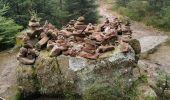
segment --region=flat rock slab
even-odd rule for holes
[[[169,36],[145,36],[147,37],[143,37],[139,39],[141,46],[141,53],[145,53],[149,52],[149,51],[154,49],[162,43],[165,42],[168,37]]]

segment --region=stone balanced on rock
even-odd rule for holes
[[[121,50],[124,54],[125,53],[129,52],[129,45],[128,41],[130,41],[132,37],[132,32],[130,28],[130,23],[123,24],[118,18],[113,19],[113,21],[109,21],[108,17],[105,22],[102,24],[98,25],[94,25],[90,23],[86,25],[85,22],[85,18],[81,16],[76,20],[72,20],[65,26],[60,30],[56,28],[50,23],[46,21],[44,26],[40,27],[39,21],[38,21],[36,17],[33,16],[29,22],[29,28],[25,31],[23,39],[23,45],[20,50],[17,58],[18,58],[19,62],[23,63],[24,64],[34,64],[35,61],[39,51],[43,49],[47,49],[49,52],[49,56],[52,57],[56,57],[62,55],[75,57],[77,56],[89,59],[95,60],[99,58],[102,54],[107,52],[109,51],[113,51],[119,44],[121,49]]]

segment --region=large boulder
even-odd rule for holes
[[[76,95],[74,94],[81,96],[83,99],[88,100],[98,100],[98,98],[102,98],[99,100],[108,100],[127,97],[126,96],[129,89],[133,83],[133,79],[132,69],[136,66],[135,55],[135,51],[130,46],[130,51],[127,53],[122,53],[119,46],[113,51],[111,51],[104,54],[98,59],[96,60],[89,60],[84,58],[78,57],[74,57],[64,56],[62,55],[58,57],[52,57],[54,58],[49,57],[49,52],[47,51],[41,51],[40,54],[36,60],[35,64],[33,66],[29,66],[21,65],[18,68],[18,83],[20,88],[22,88],[22,91],[29,94],[30,93],[38,92],[43,95],[51,95],[55,96],[56,95],[61,94],[65,96]]]

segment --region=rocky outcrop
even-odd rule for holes
[[[23,41],[22,46],[17,56],[18,61],[26,65],[33,65],[40,51],[45,48],[49,50],[50,52],[50,56],[52,57],[56,57],[62,55],[74,57],[78,56],[83,58],[96,60],[103,53],[113,50],[114,50],[117,45],[121,45],[121,51],[125,53],[129,52],[129,43],[128,43],[132,37],[132,31],[130,28],[130,23],[128,20],[126,23],[122,23],[118,18],[113,19],[113,21],[108,20],[107,17],[105,22],[99,25],[94,25],[90,23],[89,24],[85,24],[85,19],[83,16],[79,17],[76,21],[71,21],[65,26],[60,30],[56,28],[52,24],[47,22],[41,28],[40,26],[38,18],[36,16],[32,16],[31,20],[29,22],[28,29],[24,33],[22,41]],[[19,40],[21,39],[16,39]]]
[[[136,65],[135,60],[135,54],[134,50],[130,47],[130,52],[126,53],[127,54],[122,53],[119,46],[114,50],[106,53],[100,56],[101,57],[97,60],[90,60],[80,57],[70,57],[62,55],[60,56],[51,58],[48,51],[41,51],[40,54],[35,62],[36,63],[32,66],[24,65],[20,64],[17,69],[18,77],[18,83],[21,90],[26,94],[32,94],[38,92],[43,95],[43,94],[48,95],[53,95],[62,94],[66,95],[71,94],[76,94],[81,96],[86,100],[88,100],[88,98],[100,98],[95,96],[101,95],[99,96],[102,98],[114,98],[114,96],[118,94],[114,93],[114,92],[119,90],[115,90],[118,84],[126,85],[124,86],[125,90],[129,88],[133,81],[132,69]],[[120,83],[115,83],[119,81]]]
[[[132,71],[136,65],[138,61],[139,55],[141,51],[140,44],[138,40],[132,38],[132,33],[129,22],[124,25],[117,17],[111,23],[108,18],[103,24],[97,26],[90,23],[87,25],[84,24],[84,17],[79,17],[76,21],[72,21],[60,31],[53,26],[49,23],[47,23],[43,26],[43,30],[41,34],[36,36],[40,38],[38,42],[31,48],[24,44],[20,50],[18,58],[20,62],[17,72],[18,84],[22,93],[28,95],[37,93],[43,95],[54,96],[58,95],[70,98],[75,98],[74,100],[78,97],[85,100],[98,100],[99,98],[102,100],[108,100],[121,98],[124,99],[132,94],[127,94],[133,86],[133,82],[136,80],[133,76]],[[29,60],[31,54],[31,58],[35,58],[32,63],[27,64],[20,60],[21,58],[25,57]]]

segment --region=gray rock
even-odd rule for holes
[[[28,67],[32,69],[34,77],[32,77],[32,72],[30,75],[30,70],[25,70],[25,72],[21,71],[23,70],[18,70],[18,75],[19,73],[18,79],[22,79],[22,81],[17,81],[21,84],[19,85],[26,93],[37,91],[38,91],[42,94],[49,95],[54,95],[63,93],[66,94],[73,94],[75,93],[80,95],[84,98],[82,99],[90,98],[105,98],[109,99],[113,98],[118,99],[113,95],[117,95],[116,93],[112,93],[112,92],[117,91],[116,88],[118,84],[123,84],[121,85],[125,88],[122,89],[120,86],[120,90],[122,90],[127,88],[128,89],[132,83],[133,79],[132,70],[133,68],[136,64],[135,58],[135,54],[134,50],[130,47],[130,51],[129,52],[125,54],[121,52],[119,47],[117,48],[111,52],[107,52],[107,57],[100,57],[99,59],[95,60],[89,60],[84,58],[78,57],[61,56],[57,57],[52,57],[54,58],[49,57],[49,52],[45,51],[41,51],[33,67]],[[17,68],[21,69],[20,68],[24,69],[28,69],[29,68],[23,65]],[[25,76],[29,76],[29,78],[27,77],[23,77],[23,75]],[[92,96],[91,93],[95,93]],[[100,95],[100,97],[97,97],[97,95]],[[24,74],[28,73],[28,75]]]
[[[79,58],[75,57],[77,58],[73,57],[70,57],[69,62],[69,68],[74,71],[77,71],[82,69],[86,67],[87,59]]]
[[[145,53],[150,51],[154,49],[162,43],[165,42],[168,37],[169,36],[145,36],[147,37],[143,37],[139,39],[141,46],[141,53]]]

